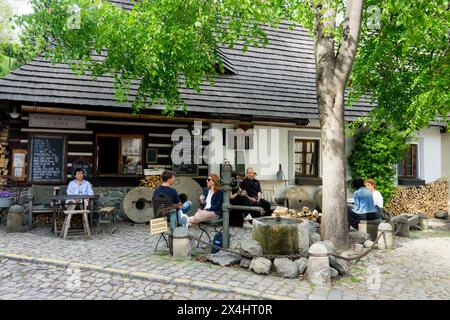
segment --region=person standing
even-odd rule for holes
[[[263,196],[261,188],[260,183],[255,177],[255,173],[253,169],[249,167],[246,171],[246,178],[241,182],[240,186],[241,190],[245,191],[247,197],[244,197],[243,201],[243,205],[250,206],[259,206],[263,208],[265,212],[265,216],[270,216],[271,212],[271,206],[269,202],[262,198]],[[247,215],[246,219],[250,219],[251,216],[253,219],[253,215],[259,215],[259,212],[252,212]]]

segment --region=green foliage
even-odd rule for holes
[[[396,170],[395,166],[400,161],[404,154],[407,146],[406,142],[409,136],[394,129],[379,128],[369,129],[365,127],[359,130],[356,137],[355,146],[348,160],[351,172],[353,178],[359,177],[363,179],[372,178],[377,184],[376,189],[383,195],[384,201],[387,203],[395,190],[394,181]]]
[[[116,98],[121,102],[129,101],[131,92],[137,96],[133,101],[133,110],[137,112],[146,107],[158,103],[164,104],[166,114],[173,115],[175,110],[183,104],[179,89],[188,88],[199,92],[201,83],[206,80],[212,82],[217,74],[214,65],[223,70],[223,65],[218,47],[223,46],[240,48],[245,51],[249,46],[263,46],[269,44],[265,26],[275,27],[282,21],[287,21],[294,25],[300,23],[311,30],[314,21],[313,4],[320,3],[297,0],[223,0],[215,1],[193,0],[139,0],[132,10],[125,10],[105,0],[31,0],[35,13],[19,20],[23,26],[42,39],[47,39],[52,45],[47,50],[47,55],[55,62],[64,62],[69,64],[76,73],[83,74],[90,71],[94,79],[105,74],[114,75]],[[70,9],[75,4],[79,7],[80,15],[74,14]],[[94,56],[101,53],[104,58],[101,62]],[[333,1],[337,7],[345,1]],[[72,22],[79,22],[79,27],[74,28]],[[345,6],[338,7],[343,10]]]
[[[450,112],[450,48],[449,43],[450,13],[448,0],[418,0],[410,1],[388,0],[368,0],[366,6],[375,5],[380,9],[380,29],[372,29],[367,24],[363,25],[360,43],[352,77],[352,91],[354,99],[361,94],[369,92],[378,106],[372,112],[372,121],[389,125],[402,131],[413,132],[429,125],[430,121],[435,120],[441,115],[446,121]]]

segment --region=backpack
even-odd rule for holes
[[[212,254],[217,253],[222,246],[223,236],[222,232],[217,232],[214,236],[212,244],[213,244],[213,246],[211,252]]]

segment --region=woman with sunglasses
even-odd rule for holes
[[[209,174],[207,181],[207,187],[200,198],[200,207],[194,216],[189,217],[189,225],[196,224],[201,222],[213,220],[218,219],[222,217],[223,191],[220,187],[219,182],[219,176],[216,174]]]

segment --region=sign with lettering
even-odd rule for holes
[[[36,127],[55,128],[78,129],[86,129],[86,116],[61,115],[54,114],[50,114],[30,113],[29,116],[29,127]]]
[[[38,134],[32,136],[31,140],[30,161],[30,181],[36,183],[36,182],[47,183],[64,183],[66,179],[66,163],[65,159],[66,151],[66,136],[62,135],[36,135]]]
[[[155,219],[151,219],[150,222],[150,229],[151,235],[159,234],[163,233],[167,231],[167,220],[164,218],[157,218]]]

